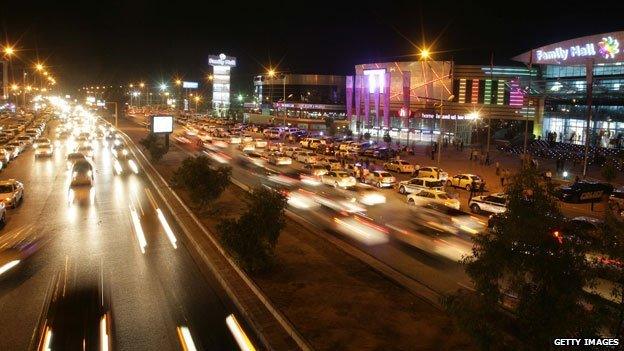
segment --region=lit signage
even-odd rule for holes
[[[197,89],[198,87],[198,82],[183,81],[182,83],[182,87],[188,89]]]
[[[368,84],[370,93],[374,93],[377,87],[379,92],[383,92],[385,85],[385,77],[386,69],[372,69],[370,70],[364,70],[363,73],[366,76],[368,76]]]
[[[152,116],[151,119],[152,119],[151,128],[152,133],[173,133],[173,116]]]
[[[222,53],[219,55],[210,55],[208,61],[209,65],[216,66],[228,66],[232,67],[236,66],[236,58],[234,57],[229,57]]]
[[[576,65],[585,64],[589,58],[596,63],[604,63],[617,62],[619,51],[619,42],[624,39],[624,31],[616,32],[590,36],[574,39],[541,47],[515,57],[514,60],[527,63],[532,62],[536,64],[559,64]]]

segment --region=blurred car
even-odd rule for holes
[[[93,168],[90,162],[86,160],[78,160],[73,164],[72,169],[72,174],[71,179],[70,186],[87,185],[92,186],[94,178],[93,172]]]
[[[311,164],[305,164],[303,168],[308,171],[311,175],[316,176],[320,176],[328,173],[330,171],[327,168],[321,165]]]
[[[469,203],[469,207],[472,212],[478,214],[483,212],[494,213],[494,214],[506,212],[507,208],[507,195],[503,193],[495,193],[490,195],[476,196],[472,197]]]
[[[408,204],[413,205],[423,206],[432,203],[442,204],[442,205],[459,210],[460,208],[460,204],[459,200],[449,197],[447,193],[443,191],[439,190],[424,190],[424,189],[414,193],[407,195],[407,200]]]
[[[382,192],[375,188],[371,186],[360,184],[354,188],[356,195],[356,200],[361,203],[368,206],[372,206],[386,203],[386,196]]]
[[[22,183],[14,179],[9,179],[7,180],[0,181],[0,201],[4,203],[7,207],[15,208],[23,201],[24,191],[24,187]]]
[[[442,180],[447,180],[448,178],[448,173],[437,167],[423,167],[418,170],[417,177],[421,178],[425,177],[434,178]]]
[[[301,149],[297,147],[293,147],[287,146],[283,148],[282,147],[282,152],[287,156],[293,158],[295,158],[297,152],[301,151]]]
[[[336,187],[348,188],[356,185],[356,179],[347,173],[343,171],[330,171],[325,174],[320,176],[322,184],[325,184]]]
[[[387,187],[393,187],[396,182],[396,178],[386,171],[373,171],[368,174],[365,178],[365,183],[377,186],[378,188]]]
[[[111,148],[111,152],[115,158],[125,158],[129,155],[129,151],[127,147],[124,145],[121,144],[117,145],[113,145]]]
[[[24,150],[24,143],[19,141],[12,141],[8,143],[7,143],[5,147],[12,147],[16,150],[17,154],[21,154]]]
[[[307,164],[313,164],[317,163],[318,158],[316,154],[310,151],[307,151],[303,152],[297,153],[296,159],[300,162]]]
[[[27,148],[32,145],[33,139],[31,136],[25,135],[21,135],[16,138],[16,139],[24,144],[24,148]]]
[[[275,152],[268,156],[268,162],[275,165],[291,165],[292,163],[292,159],[284,154],[279,152]]]
[[[114,339],[113,317],[109,293],[103,282],[99,281],[94,277],[88,280],[71,281],[77,279],[64,269],[54,276],[50,285],[50,292],[46,301],[34,336],[36,341],[36,350],[40,351],[59,350],[92,350],[107,351],[113,349]]]
[[[93,158],[94,156],[94,152],[93,148],[89,145],[81,145],[83,146],[79,146],[76,150],[77,153],[80,153],[86,156],[86,157]]]
[[[268,144],[269,143],[265,140],[260,138],[256,138],[255,141],[255,147],[260,148],[265,148]]]
[[[49,144],[40,144],[38,145],[40,146],[35,149],[35,157],[51,157],[53,154],[53,149],[52,145],[48,143]]]
[[[86,162],[86,158],[85,155],[81,153],[73,152],[74,153],[69,153],[66,158],[66,167],[68,170],[71,169],[71,168],[75,162],[81,160],[85,160]]]
[[[411,164],[406,161],[400,160],[393,160],[384,164],[384,169],[388,171],[393,171],[401,173],[413,173],[415,169],[414,165]]]
[[[39,231],[34,230],[33,224],[18,227],[8,234],[0,236],[0,279],[5,278],[15,272],[28,263],[28,260],[40,250],[47,242],[47,237],[42,235]],[[0,207],[4,207],[4,204],[0,203]],[[2,218],[3,223],[6,218]]]
[[[398,189],[399,193],[403,194],[414,193],[424,189],[435,190],[444,190],[444,184],[442,180],[433,179],[429,178],[413,178],[407,181],[400,181]]]
[[[337,159],[332,157],[326,157],[321,160],[317,163],[325,167],[329,170],[341,170],[342,166],[341,162]]]
[[[447,180],[447,185],[467,189],[465,190],[470,191],[473,181],[478,187],[483,181],[479,176],[472,174],[459,174],[452,177]]]
[[[245,142],[242,142],[238,144],[238,149],[244,152],[251,151],[255,151],[255,144],[250,142],[249,143]]]
[[[38,138],[33,141],[33,146],[35,149],[37,148],[41,145],[49,144],[51,143],[50,139],[46,138]]]

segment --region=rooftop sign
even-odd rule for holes
[[[620,53],[620,42],[624,43],[624,31],[587,36],[544,46],[514,57],[513,60],[526,63],[541,64],[572,65],[583,65],[590,59],[597,63],[607,63],[620,62],[624,61],[624,55]]]
[[[236,58],[234,57],[226,56],[226,55],[222,53],[219,55],[209,55],[208,64],[214,66],[226,66],[235,67],[236,65]]]

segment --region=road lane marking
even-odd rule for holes
[[[176,328],[177,332],[180,343],[182,347],[183,351],[196,351],[197,349],[193,341],[192,336],[187,326],[179,326]]]
[[[238,345],[242,351],[255,351],[255,348],[243,330],[233,314],[230,314],[226,319],[226,323],[230,331],[233,335]]]
[[[131,203],[129,207],[130,209],[130,213],[134,228],[135,234],[139,243],[140,248],[142,253],[145,254],[145,248],[147,245],[146,239],[143,230],[141,226],[139,217],[137,212],[131,200]]]

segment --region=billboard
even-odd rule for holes
[[[183,81],[182,83],[182,87],[188,89],[197,89],[198,87],[198,82]]]
[[[589,59],[597,63],[607,63],[620,62],[624,61],[620,53],[619,42],[624,40],[624,31],[617,32],[607,33],[582,37],[548,45],[537,48],[513,58],[513,60],[528,63],[539,64],[572,65],[584,65]]]
[[[236,59],[237,58],[228,56],[222,53],[219,55],[209,55],[208,63],[212,66],[226,66],[235,67],[236,65]]]
[[[173,133],[173,116],[151,116],[151,133]]]

